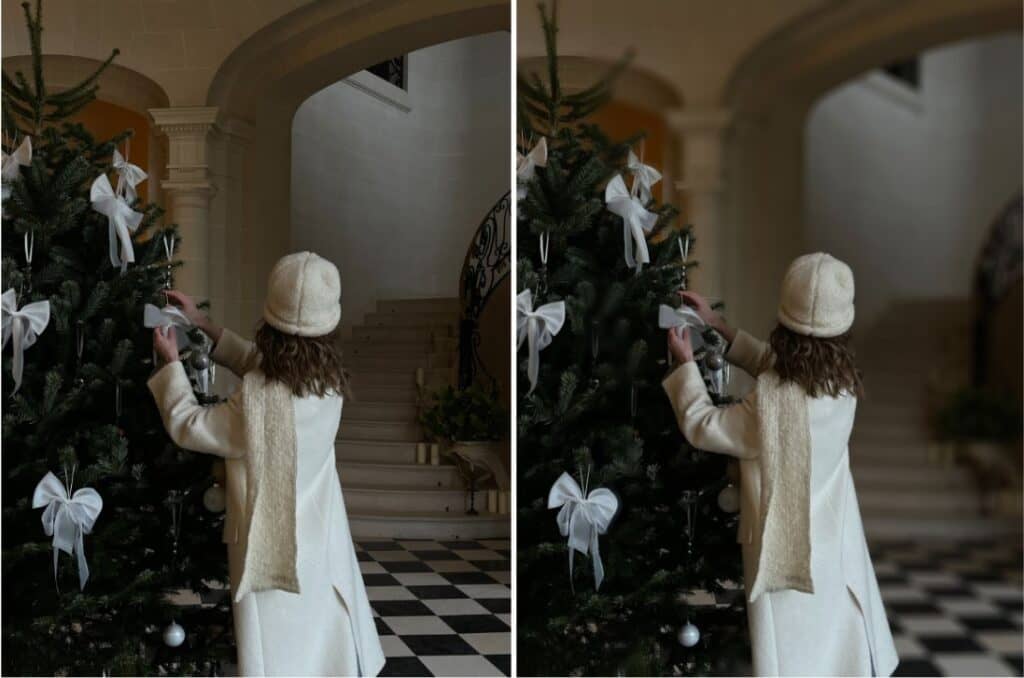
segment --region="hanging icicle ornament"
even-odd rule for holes
[[[113,152],[113,167],[118,175],[118,179],[116,189],[117,194],[123,196],[129,203],[134,202],[137,198],[136,186],[147,179],[148,175],[139,166],[132,164],[116,149]],[[128,146],[126,146],[126,156],[128,153]]]
[[[605,488],[597,488],[587,492],[589,469],[583,488],[566,472],[562,473],[549,491],[547,506],[550,509],[561,508],[556,518],[561,535],[568,538],[570,586],[573,586],[573,564],[574,552],[578,551],[584,555],[590,554],[592,560],[595,590],[599,590],[604,577],[604,569],[599,550],[599,536],[606,533],[619,508],[619,498],[611,491]]]
[[[167,261],[164,285],[165,289],[171,289],[173,282],[173,257],[176,239],[173,233],[163,235],[162,240],[165,251],[166,263]]]
[[[623,218],[624,250],[624,258],[627,265],[639,272],[643,265],[651,261],[645,235],[650,232],[658,221],[658,215],[647,210],[636,196],[628,191],[621,175],[616,175],[607,185],[605,191],[605,200],[609,211]]]
[[[21,167],[31,166],[33,152],[31,137],[26,136],[12,154],[2,153],[2,169],[0,169],[0,199],[5,204],[12,191],[12,185],[20,176]],[[6,206],[2,206],[3,216],[6,217]]]
[[[74,382],[76,387],[84,387],[85,381],[81,374],[82,360],[84,352],[86,328],[85,322],[81,320],[77,320],[75,324],[75,340],[76,362],[76,369],[77,373]]]
[[[84,535],[90,533],[103,507],[102,497],[93,488],[82,488],[71,494],[70,490],[73,485],[73,472],[67,488],[52,472],[48,472],[35,488],[32,499],[32,508],[45,508],[42,519],[45,534],[52,537],[55,583],[57,579],[58,557],[61,550],[70,556],[77,557],[77,561],[80,589],[84,590],[85,585],[89,577],[89,570],[84,550]]]
[[[122,274],[127,268],[127,264],[135,261],[134,251],[131,233],[137,230],[143,219],[143,213],[133,210],[121,195],[116,194],[105,173],[95,179],[90,189],[90,199],[94,210],[108,218],[109,232],[109,255],[112,266],[121,268]]]
[[[641,145],[641,153],[639,158],[632,150],[629,151],[627,163],[627,168],[633,175],[633,179],[635,187],[634,192],[644,204],[648,203],[652,198],[652,187],[662,179],[661,173],[653,167],[643,163],[643,145]]]
[[[565,321],[565,301],[552,302],[533,309],[532,291],[527,289],[517,295],[517,351],[521,348],[525,340],[528,345],[528,376],[531,386],[528,395],[535,389],[539,372],[539,353],[550,344],[554,336],[558,334]]]
[[[538,143],[525,155],[517,153],[517,200],[521,201],[526,195],[528,183],[534,178],[537,167],[546,167],[548,154],[546,138],[542,137]]]
[[[684,530],[687,541],[687,552],[690,557],[693,553],[693,542],[695,535],[695,526],[697,502],[699,501],[701,493],[697,490],[685,490],[680,493],[680,503],[684,505],[685,519]]]
[[[2,307],[2,346],[4,349],[10,339],[13,347],[12,374],[15,385],[12,395],[18,391],[22,382],[24,365],[24,351],[33,345],[38,337],[48,325],[50,317],[50,304],[48,300],[29,303],[19,309],[17,305],[17,294],[12,287],[0,296]]]

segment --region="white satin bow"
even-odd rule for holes
[[[50,303],[46,300],[27,304],[21,309],[17,309],[17,296],[13,288],[3,293],[0,299],[2,306],[2,345],[5,349],[8,341],[13,338],[12,375],[15,383],[14,394],[19,390],[22,380],[24,361],[24,351],[32,345],[48,324],[50,316]]]
[[[526,186],[531,179],[535,176],[536,167],[547,167],[547,149],[546,138],[542,137],[540,141],[527,155],[523,155],[517,152],[517,199],[522,200],[526,194]]]
[[[692,348],[696,350],[703,346],[702,330],[707,326],[703,319],[691,308],[685,305],[675,308],[662,303],[659,307],[658,322],[660,328],[665,329],[679,327],[692,329],[690,336]]]
[[[517,350],[521,348],[524,340],[528,342],[528,375],[531,386],[529,393],[533,393],[539,373],[539,352],[550,344],[554,336],[558,334],[565,321],[565,301],[552,302],[533,309],[532,290],[527,289],[517,295]]]
[[[617,175],[608,184],[605,191],[605,199],[609,210],[623,218],[624,230],[624,254],[627,265],[632,268],[639,268],[650,261],[645,234],[653,228],[658,219],[658,215],[647,210],[638,198],[630,194],[621,175]],[[637,255],[634,258],[634,242]]]
[[[651,200],[652,197],[651,188],[662,179],[662,175],[655,168],[649,165],[643,164],[634,152],[630,150],[628,155],[627,168],[634,174],[634,180],[638,185],[638,194],[641,201],[645,203]]]
[[[31,165],[32,155],[32,148],[31,137],[26,136],[16,150],[10,154],[2,153],[2,169],[0,169],[0,199],[6,201],[12,191],[11,182],[15,181],[20,175],[20,167]]]
[[[192,327],[192,323],[178,307],[171,305],[160,308],[152,304],[146,304],[144,308],[144,326],[148,328],[167,327],[176,326],[175,335],[179,352],[191,344],[186,332]]]
[[[118,172],[118,180],[116,189],[116,193],[125,196],[128,202],[134,201],[137,197],[137,193],[135,189],[137,185],[148,178],[148,174],[138,166],[128,162],[116,148],[113,152],[113,168]]]
[[[592,558],[595,583],[595,589],[599,589],[604,577],[604,570],[599,551],[599,535],[605,534],[619,506],[619,501],[616,495],[608,489],[598,488],[589,492],[585,498],[579,484],[567,473],[563,472],[549,491],[547,507],[550,509],[562,507],[557,516],[557,522],[561,535],[568,537],[570,583],[572,579],[574,550],[586,555],[590,552]]]
[[[90,190],[90,199],[95,210],[108,218],[109,228],[109,254],[112,265],[121,268],[122,272],[127,268],[127,263],[134,262],[135,258],[131,234],[139,227],[144,215],[132,209],[122,196],[115,193],[106,175],[102,174],[94,181]]]
[[[48,472],[35,488],[32,500],[32,508],[46,507],[42,515],[42,521],[45,534],[53,537],[54,572],[56,581],[59,551],[63,551],[74,557],[77,551],[77,558],[80,587],[83,590],[89,576],[89,571],[84,551],[84,534],[90,533],[103,507],[103,500],[93,488],[83,488],[76,491],[70,497],[66,487],[52,472]]]

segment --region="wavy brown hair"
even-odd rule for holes
[[[810,397],[826,396],[837,397],[844,394],[862,395],[863,387],[860,373],[855,364],[854,353],[849,344],[851,336],[850,332],[831,338],[812,337],[797,333],[780,324],[772,332],[769,339],[774,359],[774,369],[784,381],[795,381],[803,387]]]
[[[312,395],[323,397],[332,392],[351,397],[348,374],[342,364],[342,355],[338,343],[339,338],[337,330],[326,335],[315,337],[306,337],[287,334],[262,321],[256,332],[255,343],[261,355],[261,369],[267,378],[285,383],[297,397]]]

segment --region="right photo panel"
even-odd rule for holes
[[[1022,655],[1022,192],[1022,10],[1019,2],[768,0],[764,2],[528,0],[517,3],[516,448],[516,672],[523,676],[818,675],[1022,675]]]

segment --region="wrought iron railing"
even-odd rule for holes
[[[460,302],[461,310],[459,340],[459,365],[458,380],[460,389],[471,385],[481,374],[496,382],[495,376],[489,374],[481,359],[479,350],[481,341],[479,322],[480,316],[493,292],[509,274],[511,243],[510,239],[511,193],[506,193],[490,210],[479,226],[467,251],[460,278]]]

